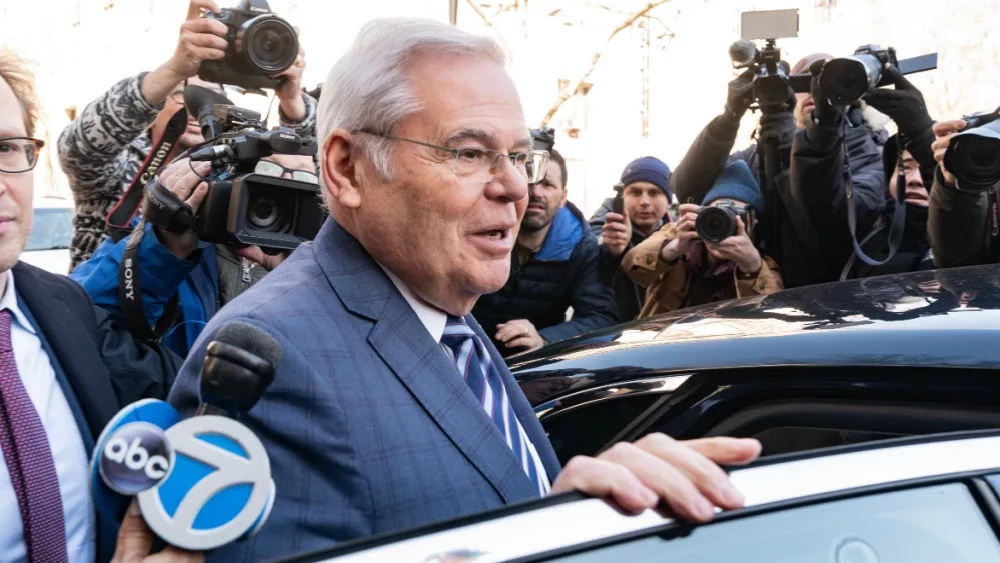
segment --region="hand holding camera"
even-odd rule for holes
[[[631,240],[632,232],[632,227],[627,213],[621,213],[609,212],[605,217],[605,223],[602,230],[601,244],[615,257],[623,255]]]
[[[916,139],[933,125],[933,121],[927,110],[925,101],[921,92],[906,79],[900,71],[889,63],[885,63],[883,74],[895,85],[895,89],[879,88],[867,96],[866,102],[879,111],[889,116],[896,124],[901,134],[908,140]]]
[[[202,179],[211,172],[211,164],[207,162],[197,162],[192,166],[190,159],[185,158],[173,162],[164,169],[157,181],[181,201],[190,208],[193,214],[197,214],[198,210],[208,191],[208,184]],[[161,227],[156,227],[157,236],[161,244],[174,255],[182,259],[186,259],[198,248],[199,236],[191,229],[181,233],[172,232]]]
[[[720,261],[733,261],[743,274],[755,274],[759,272],[763,262],[759,252],[747,234],[746,227],[742,216],[735,216],[736,233],[718,243],[705,243],[706,249],[711,256]]]
[[[663,261],[672,263],[688,253],[695,242],[700,239],[696,229],[697,220],[701,209],[697,204],[681,204],[678,210],[677,237],[662,247],[660,256]]]
[[[228,44],[226,40],[227,28],[223,23],[212,19],[205,19],[201,17],[202,12],[218,14],[221,10],[213,0],[191,0],[186,19],[182,25],[176,50],[164,68],[176,76],[177,82],[197,75],[203,62],[225,59]]]
[[[810,65],[811,83],[810,89],[814,104],[813,111],[813,118],[819,125],[829,125],[835,123],[838,113],[838,108],[832,105],[823,83],[822,77],[822,73],[826,63],[824,60],[817,60]]]
[[[947,168],[945,162],[945,156],[949,148],[952,138],[959,132],[966,128],[967,124],[964,120],[951,120],[934,124],[933,129],[936,139],[932,146],[934,157],[937,162],[947,187],[952,188],[956,187],[956,178]]]
[[[734,119],[740,119],[749,109],[754,102],[753,83],[755,75],[753,69],[748,69],[728,83],[728,94],[725,109],[726,115]]]

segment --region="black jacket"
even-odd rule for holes
[[[965,193],[945,186],[940,170],[937,170],[931,192],[928,225],[928,235],[931,242],[936,268],[947,268],[986,264],[1000,261],[997,250],[1000,245],[1000,215],[996,201],[991,201],[991,190],[977,194]]]
[[[617,257],[613,256],[605,247],[601,246],[601,273],[604,283],[612,287],[617,305],[620,318],[624,322],[636,319],[641,311],[645,301],[646,289],[633,282],[624,272],[621,268],[621,261],[625,254],[648,237],[633,227],[632,237],[623,254]],[[612,211],[613,198],[609,198],[604,201],[601,208],[589,219],[589,228],[594,237],[598,239],[601,237],[607,213]],[[663,222],[670,222],[669,213],[663,217]],[[659,231],[659,226],[652,231]]]
[[[784,169],[776,178],[776,189],[779,200],[772,209],[776,209],[778,226],[774,240],[768,241],[778,247],[766,249],[782,267],[786,288],[836,281],[853,251],[847,220],[846,177],[844,170],[844,150],[846,142],[850,175],[854,188],[854,204],[857,215],[857,231],[861,237],[870,231],[885,205],[885,188],[880,146],[885,140],[864,124],[859,111],[853,110],[838,118],[836,125],[820,126],[810,121],[806,129],[794,130],[791,114],[782,115],[774,126],[780,131],[780,154]],[[672,184],[680,201],[700,203],[725,165],[736,160],[746,160],[755,175],[760,174],[758,145],[730,154],[739,125],[720,115],[701,132],[672,176]]]
[[[596,239],[587,231],[585,221],[580,211],[570,202],[556,214],[542,248],[527,260],[523,266],[519,266],[516,255],[512,255],[510,275],[504,287],[497,293],[481,296],[472,313],[504,357],[523,350],[510,349],[495,340],[496,326],[515,319],[526,319],[534,325],[547,344],[617,324],[619,319],[611,287],[603,283],[600,276],[600,251]],[[573,315],[569,322],[565,320],[567,311],[572,306]]]
[[[27,313],[38,326],[40,336],[51,351],[53,369],[64,374],[82,414],[79,428],[89,458],[94,443],[108,422],[125,405],[146,398],[164,399],[168,388],[176,376],[183,360],[163,347],[138,343],[125,328],[114,322],[107,312],[94,306],[85,290],[69,277],[49,273],[20,261],[12,270],[16,292]],[[110,515],[99,513],[97,519],[98,561],[109,561],[114,550],[118,524]]]

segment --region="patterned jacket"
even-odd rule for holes
[[[152,141],[148,130],[165,105],[152,106],[142,96],[140,86],[145,73],[120,80],[103,95],[89,104],[62,133],[58,141],[58,152],[61,165],[68,178],[75,202],[74,232],[71,244],[71,269],[88,259],[106,235],[106,218],[135,176],[151,149]],[[306,117],[300,122],[289,122],[279,110],[282,126],[294,128],[301,137],[316,136],[316,101],[303,93],[307,111]]]

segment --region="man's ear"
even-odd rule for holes
[[[568,189],[564,187],[562,190],[562,192],[559,207],[560,208],[564,207],[566,205],[568,198]]]
[[[352,209],[359,207],[361,200],[361,196],[357,181],[358,163],[355,158],[356,153],[353,149],[353,136],[344,129],[336,129],[329,134],[322,147],[321,158],[321,169],[324,185],[331,201],[335,201],[341,206]]]

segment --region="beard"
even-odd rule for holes
[[[551,222],[553,217],[547,214],[545,217],[530,217],[526,215],[522,220],[521,225],[521,230],[527,232],[537,232],[547,227]]]

